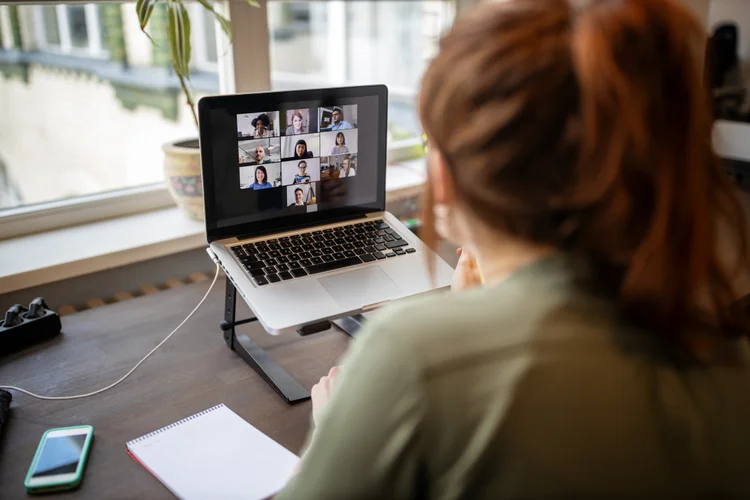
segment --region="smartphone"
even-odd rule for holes
[[[43,434],[25,480],[25,486],[28,493],[37,493],[73,489],[80,484],[91,444],[93,439],[93,427],[89,425],[78,426],[50,429]]]

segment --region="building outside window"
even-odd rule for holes
[[[58,5],[36,6],[34,14],[37,31],[36,36],[40,50],[53,51],[58,51],[63,53],[94,57],[107,57],[102,42],[106,35],[102,31],[106,24],[102,22],[102,13],[106,11],[100,6],[92,4],[74,4],[72,5]]]

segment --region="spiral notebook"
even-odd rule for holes
[[[220,404],[126,443],[128,453],[179,498],[188,500],[221,499],[239,499],[254,500],[266,498],[280,491],[291,476],[299,458],[248,423],[224,405]]]

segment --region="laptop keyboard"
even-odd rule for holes
[[[264,241],[233,246],[230,250],[250,274],[255,284],[260,286],[326,272],[412,253],[416,250],[382,219],[270,239]]]

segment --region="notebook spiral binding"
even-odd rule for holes
[[[182,424],[214,411],[225,406],[224,404],[220,404],[190,416],[166,426],[127,442],[126,444],[129,446],[136,443],[143,441],[177,426],[182,425]]]

